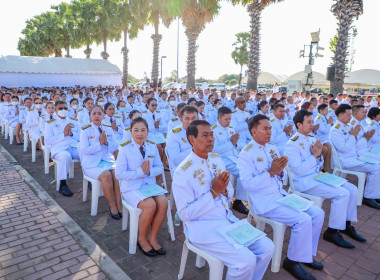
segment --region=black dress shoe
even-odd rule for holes
[[[326,230],[323,235],[323,239],[336,245],[340,247],[345,248],[351,249],[355,248],[355,245],[352,244],[343,239],[342,235],[337,231],[333,233],[330,233]]]
[[[375,200],[379,205],[380,203],[380,199],[375,199]]]
[[[16,145],[23,145],[23,143],[21,142],[17,142]]]
[[[60,187],[59,192],[64,196],[65,196],[69,197],[73,195],[73,194],[67,185],[63,185],[61,186]]]
[[[118,213],[121,219],[123,216],[122,212],[118,212]]]
[[[380,209],[380,204],[376,202],[376,200],[375,199],[371,199],[363,198],[363,204],[364,204],[372,208],[379,209]]]
[[[239,212],[240,213],[247,215],[248,215],[249,211],[242,202],[241,200],[235,200],[232,206],[232,210],[233,209]]]
[[[311,263],[302,263],[306,266],[313,269],[322,270],[324,267],[325,266],[321,263],[320,263],[313,259],[313,262]]]
[[[356,232],[355,228],[351,225],[345,227],[347,228],[343,231],[339,231],[342,233],[346,234],[355,240],[361,242],[366,242],[366,239]]]
[[[113,219],[119,220],[121,218],[119,214],[120,213],[115,214],[114,215],[109,207],[110,214]]]
[[[317,278],[303,268],[300,264],[300,263],[293,261],[290,260],[286,257],[283,262],[283,268],[287,271],[297,279],[302,280],[317,280]]]
[[[88,182],[88,188],[92,190],[92,183],[90,182]]]
[[[162,248],[161,248],[157,250],[156,251],[153,247],[153,250],[159,255],[165,255],[166,254],[166,250]]]
[[[155,250],[151,249],[152,250],[145,252],[147,251],[144,251],[138,241],[137,244],[138,248],[142,251],[144,255],[151,257],[153,257],[157,256],[157,254]]]

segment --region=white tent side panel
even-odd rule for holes
[[[121,74],[114,73],[112,74],[63,74],[41,73],[22,73],[0,72],[0,86],[11,87],[28,87],[32,86],[37,87],[65,86],[66,87],[78,85],[85,86],[96,86],[100,85],[105,86],[111,85],[116,86],[122,86],[121,78],[122,80]]]

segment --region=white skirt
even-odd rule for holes
[[[139,194],[139,190],[131,190],[133,191],[124,192],[122,193],[122,197],[127,203],[136,208],[137,208],[137,206],[143,199],[142,200]],[[165,196],[165,194],[162,195]]]
[[[106,171],[113,170],[115,169],[115,165],[116,164],[102,167],[84,168],[83,169],[84,174],[89,177],[93,179],[98,179],[98,178],[102,173]]]

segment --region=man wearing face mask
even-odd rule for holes
[[[56,116],[46,123],[44,133],[44,140],[46,145],[51,145],[51,157],[59,162],[59,171],[58,169],[60,184],[59,192],[65,196],[72,196],[73,194],[66,183],[67,177],[72,159],[79,159],[79,158],[76,146],[79,140],[79,125],[77,120],[68,117],[68,108],[65,102],[61,101],[56,101],[55,106]]]

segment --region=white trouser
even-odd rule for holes
[[[237,249],[231,244],[226,241],[223,242],[203,244],[191,243],[207,253],[222,261],[228,268],[226,280],[251,280],[261,280],[272,257],[274,250],[274,244],[268,237],[264,237],[251,244],[250,246]]]
[[[298,262],[309,263],[313,262],[312,256],[316,256],[319,239],[324,220],[324,211],[320,208],[314,205],[312,205],[307,211],[301,212],[287,206],[281,206],[261,215],[262,216],[284,224],[291,227],[291,234],[288,248],[287,257],[291,260]]]
[[[342,230],[346,229],[346,221],[357,222],[357,187],[350,183],[346,183],[339,187],[335,187],[322,183],[310,189],[303,192],[309,194],[327,199],[332,199],[329,220],[329,227],[335,229]]]
[[[78,156],[77,148],[70,147],[70,148],[63,151],[57,152],[53,157],[53,159],[57,160],[59,162],[58,169],[59,176],[58,180],[65,180],[67,179],[67,175],[69,171],[70,166],[72,159],[79,159],[79,154]]]
[[[343,169],[367,173],[367,180],[364,192],[364,197],[368,199],[380,199],[380,165],[376,165],[368,163],[366,163],[356,159],[352,160],[348,159],[346,160],[342,160],[341,163]]]
[[[247,196],[246,192],[243,188],[240,180],[239,171],[236,165],[237,164],[232,164],[225,168],[229,171],[231,176],[230,175],[230,180],[232,187],[234,184],[236,178],[237,182],[236,187],[236,192],[235,196],[237,200],[240,200],[247,201]]]

